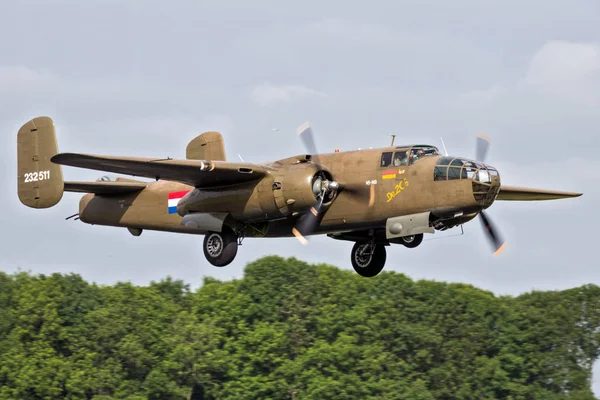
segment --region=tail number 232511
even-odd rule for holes
[[[50,173],[49,169],[44,171],[35,172],[29,173],[25,173],[24,176],[24,181],[25,183],[32,182],[41,181],[50,179]]]

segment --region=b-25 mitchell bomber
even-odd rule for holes
[[[208,131],[193,139],[186,148],[186,159],[125,157],[68,153],[59,153],[53,120],[48,117],[37,117],[24,124],[17,133],[18,169],[18,196],[23,205],[39,209],[52,207],[61,200],[64,192],[84,193],[79,203],[79,212],[73,216],[88,224],[127,228],[132,235],[138,236],[145,230],[204,235],[203,248],[206,259],[214,266],[222,267],[233,261],[244,238],[295,237],[305,245],[310,235],[326,234],[329,238],[354,242],[350,262],[357,273],[365,277],[374,277],[383,269],[386,261],[386,246],[399,245],[414,249],[422,243],[424,235],[460,226],[479,216],[496,255],[504,249],[505,243],[485,212],[495,201],[523,201],[556,199],[582,196],[576,193],[507,186],[502,184],[498,170],[484,162],[490,141],[482,137],[477,138],[476,160],[443,154],[433,145],[393,145],[381,148],[320,154],[316,149],[312,130],[308,122],[297,129],[308,153],[259,164],[227,161],[222,134]],[[113,181],[106,178],[85,182],[63,181],[62,165],[152,179],[148,181],[120,177]]]

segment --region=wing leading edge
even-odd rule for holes
[[[132,157],[119,157],[69,153],[61,153],[50,158],[53,163],[69,166],[156,179],[160,179],[181,182],[200,188],[218,187],[248,182],[262,178],[267,172],[265,168],[259,165],[248,163],[239,163],[220,161],[181,160]]]
[[[557,199],[578,197],[582,195],[582,193],[567,192],[538,189],[522,187],[506,186],[502,185],[496,200],[511,201],[528,201],[551,200]]]

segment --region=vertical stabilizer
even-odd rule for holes
[[[226,161],[223,136],[218,132],[205,132],[190,141],[186,149],[186,158],[192,160],[203,160]]]
[[[18,169],[17,173],[18,185],[18,196],[23,205],[34,208],[48,208],[57,204],[62,199],[64,185],[61,166],[50,161],[51,157],[59,153],[53,120],[48,117],[38,117],[29,121],[19,129],[17,136]]]

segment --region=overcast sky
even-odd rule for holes
[[[120,280],[141,284],[170,275],[196,285],[207,275],[223,279],[240,277],[247,262],[272,253],[313,262],[325,262],[350,270],[350,243],[314,236],[307,249],[294,239],[246,239],[232,265],[217,269],[204,260],[201,237],[148,232],[134,238],[124,229],[93,226],[63,219],[78,211],[79,194],[66,193],[59,205],[47,210],[31,210],[19,204],[16,188],[16,132],[29,118],[49,114],[56,122],[60,150],[101,154],[184,158],[187,141],[207,130],[218,130],[224,135],[229,159],[263,162],[304,152],[294,128],[311,120],[321,152],[388,145],[393,132],[397,142],[441,144],[442,135],[450,154],[474,157],[476,133],[484,133],[493,139],[487,161],[499,169],[503,184],[585,192],[581,198],[537,203],[496,202],[488,212],[507,240],[507,250],[494,258],[477,219],[465,226],[465,236],[426,241],[418,248],[389,247],[386,270],[404,272],[413,278],[469,283],[499,294],[517,294],[534,289],[564,289],[590,283],[600,284],[595,235],[600,164],[594,142],[600,135],[600,3],[596,0],[537,0],[379,1],[375,2],[319,1],[286,2],[257,0],[252,2],[123,0],[115,1],[4,0],[0,4],[0,153],[6,165],[0,172],[1,239],[0,268],[5,271],[27,270],[35,273],[76,272],[91,281],[110,284]],[[94,180],[104,174],[67,167],[63,171],[66,180]],[[457,233],[448,231],[428,238],[439,238]],[[600,371],[594,387],[600,393]]]

